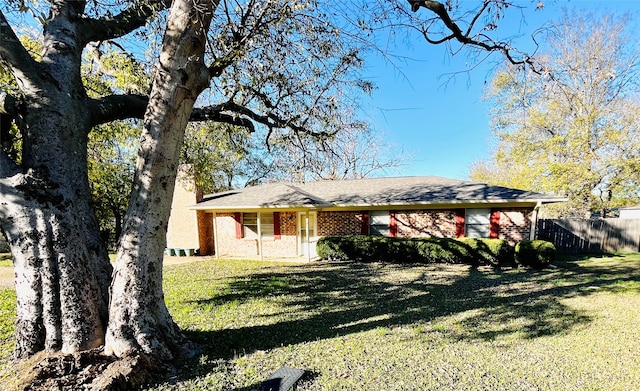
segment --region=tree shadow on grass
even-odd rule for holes
[[[454,340],[493,340],[510,334],[524,339],[566,333],[591,321],[590,315],[563,304],[564,299],[591,294],[595,291],[637,290],[640,285],[640,266],[635,263],[583,267],[580,260],[570,258],[557,263],[558,268],[539,271],[519,269],[500,271],[488,267],[476,268],[459,265],[435,265],[417,266],[349,263],[324,263],[293,266],[273,272],[268,269],[230,279],[224,293],[195,301],[199,305],[210,307],[233,301],[241,303],[258,298],[273,297],[286,303],[282,314],[255,315],[258,325],[224,329],[188,331],[189,337],[203,345],[204,354],[216,358],[231,359],[239,354],[343,336],[382,327],[391,328],[404,325],[452,322],[458,326],[446,328],[445,336]]]

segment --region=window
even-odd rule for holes
[[[243,238],[258,238],[258,213],[243,213],[242,219],[243,231]],[[274,213],[260,213],[260,230],[263,237],[274,237]]]
[[[465,236],[472,238],[490,238],[491,218],[491,209],[466,209],[465,228]]]
[[[390,227],[390,215],[388,211],[371,211],[369,216],[370,222],[370,235],[387,236],[391,236]]]
[[[257,238],[258,227],[257,224],[257,213],[243,213],[242,219],[243,229],[243,238]]]
[[[274,213],[260,213],[260,224],[261,232],[263,237],[268,237],[272,238],[274,235]]]

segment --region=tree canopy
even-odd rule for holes
[[[606,217],[616,207],[637,203],[640,195],[640,178],[636,175],[640,164],[640,87],[637,82],[640,68],[640,52],[629,35],[630,19],[624,16],[580,14],[572,13],[570,18],[568,14],[546,31],[543,49],[537,59],[536,69],[523,72],[510,66],[496,75],[487,94],[492,106],[492,124],[497,141],[493,160],[476,165],[472,170],[472,178],[497,184],[568,196],[570,200],[558,213],[563,215],[586,216],[596,213]]]

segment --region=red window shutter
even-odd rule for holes
[[[500,210],[494,209],[491,210],[490,219],[490,232],[489,237],[492,238],[499,238],[499,234],[500,214]]]
[[[364,235],[369,235],[369,224],[370,226],[369,212],[365,211],[363,211],[361,217],[361,234]]]
[[[455,220],[456,236],[457,238],[464,237],[465,235],[465,209],[460,209],[456,210]]]
[[[281,235],[280,216],[280,212],[275,212],[273,213],[274,231],[274,240],[279,240],[281,239]]]
[[[235,224],[236,232],[236,239],[240,239],[243,238],[242,219],[242,214],[239,212],[235,212],[234,215]]]
[[[390,212],[389,219],[389,228],[390,236],[393,237],[397,237],[398,230],[397,229],[397,223],[396,216],[395,212]]]

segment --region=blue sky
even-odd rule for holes
[[[467,70],[469,60],[463,52],[451,58],[447,53],[445,47],[429,45],[416,38],[411,48],[399,47],[394,51],[414,59],[394,64],[396,68],[374,55],[370,56],[365,76],[376,84],[377,89],[366,103],[364,108],[377,129],[385,133],[385,140],[401,151],[406,162],[395,175],[435,175],[468,180],[469,167],[472,162],[490,157],[490,140],[488,104],[482,101],[483,89],[492,76],[488,73],[495,65],[489,61],[468,73],[462,73],[447,82],[448,74]],[[529,36],[532,31],[561,14],[562,8],[618,13],[633,12],[634,19],[639,16],[640,0],[616,1],[544,1],[544,8],[539,11],[533,11],[538,1],[522,0],[521,4],[527,7],[523,21],[519,14],[505,18],[500,26],[508,36],[522,36],[516,40],[524,45],[530,44]]]

